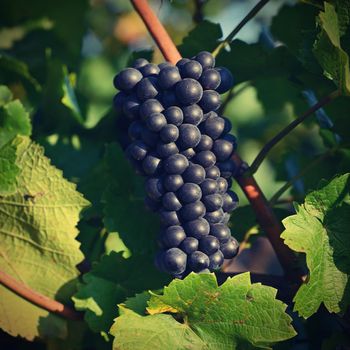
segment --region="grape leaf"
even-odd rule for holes
[[[348,235],[350,222],[350,199],[349,195],[350,185],[350,175],[346,174],[335,178],[318,190],[307,195],[304,204],[296,206],[297,214],[290,216],[283,220],[285,230],[281,236],[289,247],[298,252],[305,253],[307,265],[309,269],[309,279],[299,289],[294,299],[295,303],[294,309],[304,318],[308,318],[318,310],[319,307],[323,302],[329,312],[343,313],[350,302],[350,285],[349,281],[350,267],[350,236]]]
[[[79,248],[79,244],[75,239],[77,232],[76,225],[79,219],[79,212],[89,204],[80,193],[76,192],[75,186],[64,179],[61,172],[51,165],[49,160],[43,154],[43,149],[28,138],[18,136],[12,142],[16,150],[16,164],[20,170],[17,179],[16,191],[11,195],[4,197],[0,197],[0,234],[1,238],[0,261],[0,269],[44,295],[64,303],[68,302],[75,289],[74,279],[78,276],[77,264],[82,261],[83,256]],[[31,340],[36,337],[49,335],[63,338],[66,334],[66,326],[64,320],[28,302],[1,285],[0,290],[0,307],[2,315],[0,325],[4,330],[14,336],[19,335]]]
[[[341,91],[346,95],[350,95],[350,81],[349,58],[346,52],[341,48],[340,39],[340,32],[338,18],[337,14],[333,5],[325,1],[324,6],[324,12],[320,12],[318,18],[318,22],[321,28],[321,32],[318,34],[316,42],[315,42],[313,51],[317,59],[323,68],[324,70],[324,74],[329,78],[335,81]]]
[[[226,280],[219,288],[214,274],[196,274],[192,273],[183,280],[174,279],[164,290],[163,295],[152,294],[147,311],[152,315],[141,318],[137,317],[129,311],[124,313],[124,308],[110,331],[115,336],[114,349],[130,349],[127,344],[133,340],[133,349],[151,349],[154,344],[147,345],[152,333],[156,333],[158,329],[157,315],[167,312],[176,314],[176,318],[182,320],[181,324],[167,318],[173,324],[172,329],[180,326],[185,326],[184,332],[192,331],[204,342],[199,349],[233,349],[242,348],[247,349],[255,347],[260,348],[269,348],[273,343],[293,337],[296,333],[291,325],[291,318],[285,313],[286,305],[275,299],[276,289],[258,284],[251,284],[249,273],[245,273]],[[181,346],[177,345],[180,340],[171,334],[171,329],[159,333],[160,342],[167,341],[169,349],[187,348],[196,350],[200,343],[198,339],[192,336]],[[149,332],[141,332],[132,338],[130,333],[139,327],[129,328],[131,319],[140,324],[140,327],[147,327]]]
[[[8,87],[4,85],[0,85],[0,107],[8,103],[12,100],[13,96],[11,91]]]
[[[153,259],[146,256],[133,256],[128,259],[124,259],[121,254],[114,252],[110,252],[110,254],[103,256],[100,262],[94,265],[93,269],[88,273],[83,276],[83,283],[79,286],[78,291],[73,298],[76,308],[85,312],[85,319],[91,329],[95,332],[107,333],[117,315],[116,305],[124,301],[127,296],[130,296],[148,289],[157,289],[161,287],[168,281],[169,277],[157,271],[153,264]]]
[[[0,147],[8,142],[18,134],[20,135],[31,136],[31,125],[30,120],[28,114],[19,100],[15,100],[8,103],[0,107]]]
[[[12,144],[8,143],[0,148],[0,196],[5,196],[13,193],[16,189],[16,178],[20,170],[15,163],[16,159],[16,148]]]

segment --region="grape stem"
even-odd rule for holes
[[[280,236],[283,231],[283,227],[275,215],[265,196],[253,176],[246,172],[235,177],[238,183],[246,195],[256,214],[257,221],[265,232],[275,251],[279,261],[288,279],[295,285],[301,284],[303,280],[304,271],[298,267],[296,257],[293,252],[284,243]],[[165,30],[164,28],[145,0],[130,0],[150,31],[150,33],[157,44],[164,57],[171,63],[176,63],[181,57],[175,45],[168,35],[164,35]],[[233,157],[233,159],[240,170],[244,163],[236,153]]]
[[[240,22],[230,33],[215,49],[212,54],[215,58],[225,46],[230,44],[239,31],[261,10],[269,1],[270,0],[260,0],[251,10]]]
[[[31,289],[24,284],[18,281],[4,272],[0,270],[0,283],[13,292],[22,297],[33,304],[42,308],[48,311],[56,314],[64,318],[72,320],[83,320],[83,314],[55,300],[49,298]]]
[[[339,90],[336,90],[331,93],[323,98],[318,102],[310,108],[303,114],[297,118],[277,134],[269,141],[265,145],[256,157],[253,162],[249,169],[249,173],[253,174],[257,171],[259,167],[264,160],[271,149],[280,141],[285,137],[300,124],[304,121],[315,112],[332,101],[337,97],[341,95]]]

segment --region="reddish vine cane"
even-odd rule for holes
[[[279,261],[283,268],[287,277],[294,283],[301,284],[303,273],[297,266],[296,258],[294,254],[283,242],[280,236],[283,230],[282,225],[276,217],[272,209],[269,205],[265,196],[252,175],[243,174],[235,178],[247,197],[255,212],[257,220],[260,225],[265,232],[275,251]],[[174,64],[182,57],[161,23],[148,4],[147,0],[130,0],[142,19],[166,60]],[[236,154],[233,158],[239,168],[243,163],[240,157]]]

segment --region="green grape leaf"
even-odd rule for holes
[[[218,44],[219,39],[222,37],[222,30],[220,24],[216,24],[206,20],[199,23],[194,29],[190,31],[186,37],[184,38],[182,44],[178,48],[180,52],[183,57],[191,57],[197,54],[201,51],[208,51],[210,52],[214,50]]]
[[[0,147],[12,139],[17,135],[30,136],[32,130],[29,116],[28,114],[19,100],[15,100],[7,103],[0,108]]]
[[[79,249],[79,244],[75,239],[77,232],[76,225],[79,219],[80,211],[89,204],[75,188],[74,184],[68,182],[62,177],[62,173],[51,165],[49,159],[44,156],[43,149],[28,138],[18,136],[11,143],[16,149],[16,165],[20,170],[17,178],[16,191],[12,194],[5,197],[0,197],[0,234],[1,238],[0,259],[0,269],[31,288],[46,296],[67,304],[75,289],[75,280],[79,274],[76,265],[83,260],[83,255]],[[3,315],[0,320],[0,327],[13,336],[19,335],[31,340],[39,336],[45,337],[49,335],[63,338],[66,334],[66,324],[63,319],[44,310],[23,299],[1,285],[0,290],[0,307]]]
[[[0,147],[0,196],[5,196],[11,194],[16,191],[16,178],[20,171],[19,167],[16,164],[16,148],[10,143]]]
[[[127,298],[125,302],[121,305],[128,309],[133,311],[142,316],[146,315],[146,309],[149,301],[152,295],[148,292],[144,292],[140,293],[135,295],[135,296]]]
[[[147,311],[152,316],[136,317],[134,312],[122,306],[121,316],[117,318],[110,332],[115,336],[114,349],[151,349],[154,345],[150,338],[150,334],[158,332],[158,317],[165,313],[172,313],[179,322],[172,320],[167,315],[168,322],[174,325],[166,331],[160,331],[161,342],[166,341],[170,349],[186,348],[193,349],[209,349],[222,350],[235,349],[268,348],[276,342],[291,338],[296,334],[291,324],[291,318],[285,313],[286,305],[276,299],[276,290],[271,287],[264,286],[259,283],[251,284],[249,273],[245,273],[226,280],[223,285],[218,286],[215,274],[196,274],[192,273],[183,280],[174,279],[165,289],[161,296],[151,292],[152,296],[148,304]],[[171,334],[171,329],[177,329],[180,325],[184,327],[183,332],[192,336],[183,344],[177,344],[180,340]],[[131,332],[140,327],[134,326],[130,329],[129,316],[142,327],[147,325],[148,332],[136,334],[131,339]],[[129,341],[133,341],[133,347],[127,347]]]
[[[13,96],[11,91],[8,87],[4,85],[0,85],[0,107],[8,103],[12,100]]]
[[[290,216],[283,220],[285,230],[281,236],[289,247],[295,251],[305,253],[307,265],[309,269],[309,278],[299,289],[294,299],[295,303],[294,309],[303,317],[307,318],[314,314],[323,302],[329,312],[343,313],[350,303],[350,285],[349,281],[350,267],[350,238],[349,234],[350,216],[350,173],[335,178],[318,190],[314,191],[307,195],[304,204],[296,206],[297,214]]]
[[[316,57],[323,69],[326,76],[330,79],[335,81],[341,91],[346,95],[350,95],[350,81],[349,58],[346,52],[341,48],[340,39],[340,31],[338,17],[335,8],[332,4],[325,2],[324,5],[324,12],[321,11],[318,17],[318,22],[321,29],[320,33],[319,33],[315,42],[313,51]]]
[[[79,286],[78,291],[74,296],[73,300],[77,309],[85,312],[85,319],[91,329],[106,335],[113,322],[113,320],[117,315],[116,305],[123,302],[127,296],[130,296],[148,289],[157,289],[163,286],[167,282],[169,278],[156,270],[153,263],[153,259],[146,256],[133,256],[128,259],[123,258],[122,255],[112,251],[109,255],[103,256],[100,262],[94,265],[93,269],[83,276],[83,283]]]

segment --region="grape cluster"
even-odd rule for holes
[[[158,65],[153,64],[142,58],[136,60],[132,66],[121,71],[114,79],[114,85],[120,92],[114,97],[114,106],[121,114],[127,136],[125,151],[126,155],[137,171],[146,177],[145,188],[147,195],[145,201],[147,207],[160,215],[162,227],[159,237],[160,251],[156,258],[158,268],[175,276],[182,277],[191,271],[198,272],[212,271],[219,268],[225,259],[233,258],[238,253],[238,243],[232,236],[227,225],[231,213],[238,205],[237,195],[230,190],[235,167],[231,157],[236,148],[236,138],[230,134],[231,124],[227,118],[219,116],[216,112],[221,104],[220,94],[229,90],[233,85],[233,77],[225,67],[215,67],[215,58],[209,52],[201,52],[192,59],[183,58],[177,62],[176,66],[166,62]]]

